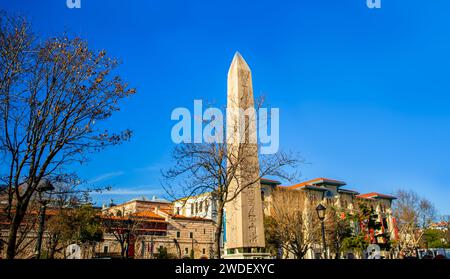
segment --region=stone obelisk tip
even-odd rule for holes
[[[245,60],[239,52],[237,51],[234,56],[230,67],[229,74],[233,68],[245,70],[250,71],[250,68]]]

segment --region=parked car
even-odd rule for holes
[[[418,252],[418,258],[421,259],[450,259],[450,249],[438,248],[432,248],[428,249],[419,249]]]

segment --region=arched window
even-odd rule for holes
[[[119,209],[116,213],[117,218],[118,217],[122,217],[122,211],[120,210]]]
[[[263,190],[261,190],[261,199],[264,203],[265,198],[265,194]]]

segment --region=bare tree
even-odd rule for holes
[[[395,193],[397,199],[394,204],[394,215],[396,219],[399,230],[399,236],[398,245],[401,252],[406,255],[411,255],[417,249],[422,238],[425,230],[436,218],[436,210],[433,204],[426,199],[421,197],[416,193],[412,191],[400,190]]]
[[[285,253],[291,253],[298,259],[302,259],[306,254],[313,244],[319,240],[320,233],[318,220],[315,214],[315,208],[307,198],[305,193],[301,191],[278,188],[272,192],[272,202],[269,209],[270,214],[266,219],[265,228],[266,226],[266,238],[275,240],[274,245],[281,247]]]
[[[235,200],[241,192],[259,182],[262,177],[267,176],[272,176],[291,181],[296,174],[290,173],[285,169],[297,166],[298,161],[293,155],[281,152],[271,155],[260,156],[259,162],[260,166],[260,170],[254,169],[250,180],[248,171],[245,173],[238,171],[244,166],[248,166],[246,147],[246,143],[234,146],[238,152],[230,152],[226,143],[215,143],[211,144],[205,143],[203,144],[183,144],[177,145],[172,153],[172,157],[175,164],[172,168],[162,173],[166,183],[164,187],[167,193],[175,199],[181,197],[191,197],[210,192],[212,195],[217,207],[217,213],[215,233],[215,256],[220,259],[221,255],[220,240],[222,233],[224,210],[226,204]],[[234,187],[232,185],[232,180],[239,181],[247,181]],[[179,195],[174,189],[173,184],[177,185],[181,193]],[[246,178],[241,180],[241,177]]]
[[[131,132],[126,130],[117,134],[112,133],[106,129],[101,129],[96,123],[110,117],[112,113],[119,110],[119,104],[121,100],[135,93],[135,89],[130,89],[113,71],[118,64],[117,60],[109,58],[104,51],[94,51],[88,48],[87,43],[81,39],[64,36],[35,40],[26,21],[2,14],[0,25],[0,115],[1,130],[0,139],[0,149],[4,163],[0,169],[2,179],[8,188],[8,206],[6,212],[11,223],[8,236],[7,258],[13,258],[16,252],[17,233],[32,198],[36,191],[40,181],[44,178],[64,172],[64,168],[73,163],[86,161],[88,152],[98,151],[108,146],[118,144],[130,138]]]
[[[39,220],[39,215],[40,205],[36,198],[33,198],[29,205],[22,221],[18,229],[17,234],[15,256],[22,257],[30,257],[30,251],[34,250],[33,244],[35,244],[37,238],[35,233],[38,226]]]
[[[175,165],[162,173],[166,192],[174,199],[186,197],[185,202],[191,197],[207,193],[211,194],[217,207],[216,226],[214,236],[216,258],[221,258],[221,238],[225,205],[235,200],[240,193],[260,182],[262,177],[271,176],[290,181],[298,177],[295,168],[300,161],[296,155],[280,151],[274,154],[257,156],[259,149],[256,139],[256,114],[240,114],[232,114],[228,120],[234,127],[234,133],[227,134],[227,139],[223,141],[223,136],[229,131],[227,127],[216,127],[215,132],[216,139],[211,143],[183,143],[176,145],[171,155]],[[232,102],[248,104],[247,94]],[[256,103],[255,108],[261,108],[265,98],[259,98]],[[253,100],[250,104],[250,108],[254,107]],[[242,117],[239,125],[238,118]],[[236,103],[234,107],[240,107]]]
[[[121,249],[121,257],[124,259],[129,257],[129,251],[130,247],[136,238],[141,235],[141,230],[144,225],[142,219],[137,217],[132,214],[125,216],[114,216],[112,213],[102,215],[102,221],[103,227],[106,233],[112,234],[119,244]]]

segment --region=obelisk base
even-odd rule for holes
[[[267,253],[263,251],[256,251],[260,249],[227,249],[225,255],[222,257],[225,259],[271,259],[271,257],[270,253]]]

